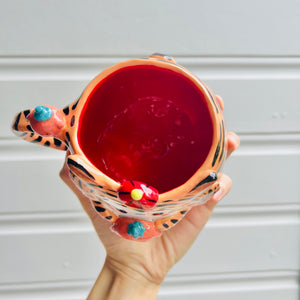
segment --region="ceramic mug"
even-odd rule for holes
[[[108,68],[93,79],[87,86],[79,98],[72,104],[60,109],[47,105],[38,106],[34,109],[21,111],[15,118],[12,127],[16,135],[30,142],[60,150],[69,150],[66,159],[70,177],[83,194],[90,198],[92,203],[99,215],[112,223],[112,230],[125,238],[135,240],[145,240],[158,235],[177,224],[190,208],[208,201],[219,189],[218,176],[223,164],[226,154],[224,121],[221,109],[213,94],[205,84],[183,67],[177,64],[173,58],[162,54],[153,54],[147,59],[135,59],[122,62]]]

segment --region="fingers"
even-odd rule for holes
[[[228,194],[231,189],[232,185],[232,181],[231,178],[224,174],[220,174],[219,179],[220,189],[205,205],[212,211],[213,209],[216,205],[219,202]]]
[[[239,147],[240,141],[239,137],[234,133],[232,132],[228,132],[226,137],[227,149],[227,159],[231,154],[231,153],[237,149]],[[215,97],[219,104],[222,111],[224,111],[224,102],[221,96],[217,95],[215,95]]]
[[[79,190],[75,185],[71,179],[69,175],[69,171],[66,162],[66,160],[62,169],[59,174],[61,179],[63,180],[66,185],[68,185],[71,190],[75,193],[78,198],[80,198],[82,197],[82,193]]]
[[[164,233],[163,237],[165,236],[173,240],[177,243],[180,241],[181,247],[181,252],[179,252],[179,259],[186,250],[187,250],[196,238],[205,225],[209,219],[217,203],[221,201],[231,189],[232,183],[231,179],[227,175],[221,174],[219,178],[219,181],[221,188],[213,197],[213,198],[203,205],[199,205],[192,208],[184,218],[175,226],[169,230]]]
[[[89,198],[82,194],[83,193],[79,190],[71,179],[69,175],[69,170],[65,160],[64,166],[63,167],[59,174],[61,178],[64,182],[72,191],[77,197],[80,201],[81,204],[83,208],[86,212],[91,218],[95,217],[97,214],[93,207],[92,206]]]
[[[240,140],[238,136],[233,132],[228,132],[226,136],[227,152],[227,158],[231,155],[233,151],[234,151],[238,148],[240,144]]]
[[[224,111],[224,103],[222,97],[218,95],[215,95],[215,97],[219,104],[222,111]]]
[[[75,194],[79,199],[82,203],[82,200],[89,199],[83,195],[71,179],[69,173],[69,169],[67,165],[67,159],[65,159],[65,161],[62,169],[59,174],[60,178],[64,181],[65,184],[69,186],[69,187]],[[66,158],[71,154],[69,153],[71,152],[67,151],[66,156]]]

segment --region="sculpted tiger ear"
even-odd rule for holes
[[[34,109],[30,109],[22,111],[16,115],[13,122],[12,127],[13,132],[18,136],[27,141],[30,142],[60,150],[68,150],[67,144],[63,140],[63,129],[65,125],[65,121],[63,113],[56,108],[49,105],[42,105],[44,106],[39,106]]]
[[[32,129],[38,134],[42,136],[46,136],[59,137],[61,134],[62,130],[65,126],[66,122],[64,115],[61,110],[49,105],[44,105],[42,106],[38,106],[33,110],[30,113],[27,117],[27,120],[29,120]]]
[[[161,60],[171,63],[169,62],[176,64],[176,62],[174,58],[168,55],[160,53],[154,53],[148,57],[150,58],[148,59],[154,59]]]

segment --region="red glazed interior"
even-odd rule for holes
[[[91,163],[105,174],[116,181],[120,182],[127,180],[141,181],[155,188],[161,193],[171,190],[183,184],[200,168],[207,156],[212,143],[213,127],[207,104],[201,91],[193,82],[177,72],[160,67],[149,65],[139,65],[123,68],[111,74],[99,83],[94,89],[87,100],[82,112],[78,132],[78,141],[82,150]]]

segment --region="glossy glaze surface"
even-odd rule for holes
[[[165,192],[181,185],[191,177],[203,163],[210,149],[212,141],[212,123],[204,97],[194,85],[182,75],[156,66],[141,65],[121,69],[106,78],[96,86],[86,103],[80,121],[78,136],[79,145],[89,160],[100,170],[105,174],[118,182],[125,180],[136,180],[144,182],[158,189],[160,193]]]

